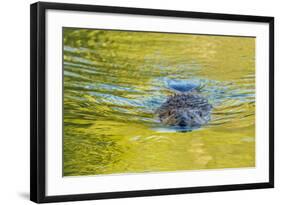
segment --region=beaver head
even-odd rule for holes
[[[210,119],[210,114],[212,106],[208,102],[205,98],[196,94],[190,93],[188,94],[176,94],[168,98],[167,101],[162,104],[156,111],[156,113],[163,124],[172,126],[187,127],[192,128],[201,126],[207,124]]]

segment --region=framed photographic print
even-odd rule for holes
[[[134,8],[39,2],[31,5],[31,200],[37,203],[175,194],[266,188],[272,188],[274,184],[274,17],[222,14]]]

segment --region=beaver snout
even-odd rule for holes
[[[176,118],[178,118],[177,125],[181,127],[186,127],[188,124],[189,118],[186,114],[185,112],[179,114],[182,114]]]
[[[177,124],[181,127],[186,127],[187,125],[187,124],[186,120],[183,119]]]

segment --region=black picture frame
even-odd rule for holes
[[[148,196],[159,195],[182,194],[190,193],[223,191],[251,189],[270,188],[274,188],[274,17],[257,16],[209,13],[180,11],[137,8],[114,7],[90,5],[75,4],[55,3],[39,2],[31,5],[30,10],[30,68],[30,138],[30,199],[35,202],[39,203],[84,200],[91,200],[115,198]],[[180,188],[160,189],[117,192],[97,193],[51,196],[46,196],[46,165],[45,167],[46,159],[46,129],[45,125],[46,109],[46,83],[45,78],[46,70],[45,66],[46,62],[45,55],[45,43],[46,33],[45,29],[46,23],[46,13],[47,9],[74,11],[98,12],[107,13],[134,14],[140,15],[163,16],[187,18],[224,20],[237,21],[258,22],[269,23],[269,97],[269,145],[269,181],[261,183],[237,184],[214,186]]]

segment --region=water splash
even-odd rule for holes
[[[176,91],[183,92],[189,92],[196,89],[200,87],[200,80],[199,82],[194,80],[190,80],[176,79],[166,79],[165,82],[167,87]]]

